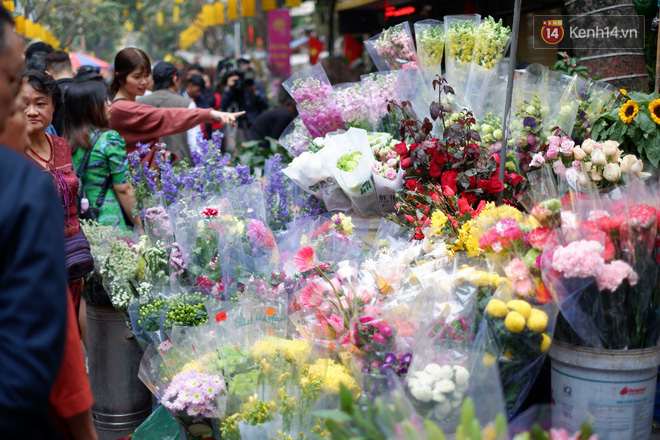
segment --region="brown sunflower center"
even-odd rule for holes
[[[656,105],[653,109],[653,113],[656,117],[656,118],[660,119],[660,105]]]
[[[625,115],[628,117],[632,116],[634,112],[634,106],[630,105],[626,108],[625,113]]]

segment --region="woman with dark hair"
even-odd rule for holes
[[[65,122],[65,135],[72,148],[74,167],[78,170],[86,154],[90,150],[86,168],[80,178],[82,184],[90,205],[95,205],[99,212],[97,221],[102,224],[127,228],[122,209],[130,217],[133,224],[137,226],[141,225],[139,215],[135,215],[133,209],[136,202],[132,185],[128,180],[128,166],[125,141],[116,131],[108,130],[109,112],[109,101],[106,86],[96,81],[83,81],[70,84],[64,108]]]
[[[110,88],[115,95],[110,111],[110,128],[117,131],[125,139],[127,152],[131,153],[136,150],[136,143],[149,144],[154,145],[160,137],[184,132],[200,124],[215,122],[221,122],[225,124],[235,124],[236,118],[245,112],[227,113],[209,109],[165,108],[157,108],[135,102],[136,97],[144,95],[147,89],[151,72],[150,60],[142,50],[131,47],[119,51],[114,60],[115,74]],[[145,159],[151,161],[154,154]]]

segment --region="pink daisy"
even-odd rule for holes
[[[299,299],[301,304],[303,308],[308,309],[319,307],[323,303],[324,295],[327,290],[321,281],[316,281],[309,284],[301,290]]]
[[[306,272],[314,269],[317,263],[317,258],[313,247],[308,246],[300,249],[297,253],[294,259],[294,264],[297,270],[301,272]]]

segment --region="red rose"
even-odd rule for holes
[[[476,209],[476,213],[479,214],[483,209],[486,205],[486,201],[481,199]]]
[[[451,170],[449,171],[445,171],[442,175],[440,180],[443,188],[447,187],[452,190],[455,195],[457,192],[457,184],[458,170]]]
[[[411,191],[419,191],[423,188],[422,187],[421,183],[415,179],[410,179],[406,181],[406,187]]]
[[[465,197],[460,197],[457,202],[461,214],[464,214],[470,210],[470,205],[468,201]]]
[[[519,184],[523,181],[523,177],[515,173],[511,173],[509,176],[508,181],[510,184],[515,186]]]
[[[429,172],[429,176],[432,178],[439,178],[442,173],[442,168],[435,163],[434,162],[430,164]]]
[[[405,214],[404,216],[406,220],[413,224],[417,223],[416,222],[416,219],[412,216],[408,214]]]
[[[429,194],[432,200],[437,202],[440,201],[440,196],[438,192],[436,191],[430,191],[430,193]]]
[[[447,197],[452,197],[456,194],[455,193],[451,188],[447,186],[443,186],[443,194]]]
[[[436,151],[434,154],[434,159],[435,163],[439,166],[444,166],[447,162],[447,154],[444,152],[440,151]]]
[[[500,154],[498,153],[496,153],[491,156],[491,157],[495,162],[499,167],[500,161]]]
[[[488,185],[486,189],[489,193],[494,194],[501,192],[504,188],[502,183],[497,176],[493,176],[488,180]]]
[[[421,227],[420,229],[419,227],[415,229],[415,234],[414,238],[417,240],[422,240],[425,238],[423,233],[422,232]]]
[[[474,192],[464,192],[463,194],[464,196],[467,200],[471,207],[478,201],[478,198]]]
[[[412,159],[409,157],[404,157],[403,159],[402,157],[400,164],[401,164],[401,168],[404,169],[410,168],[412,165]]]
[[[484,191],[486,190],[488,186],[489,180],[483,179],[479,179],[477,182],[477,189],[483,189]]]
[[[403,156],[407,155],[408,151],[408,147],[407,146],[403,141],[395,146],[395,150],[396,152],[399,156]]]
[[[469,182],[470,182],[468,188],[468,189],[472,189],[476,188],[477,181],[477,177],[475,176],[471,176]]]

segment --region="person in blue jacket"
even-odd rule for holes
[[[67,296],[63,228],[64,222],[61,204],[50,178],[18,153],[0,144],[0,175],[4,179],[0,189],[0,439],[59,439],[48,412],[48,400],[51,388],[58,374],[61,363],[65,338]],[[20,39],[13,29],[10,14],[0,6],[0,131],[4,130],[7,119],[15,110],[14,99],[20,87],[19,75],[24,65]]]

